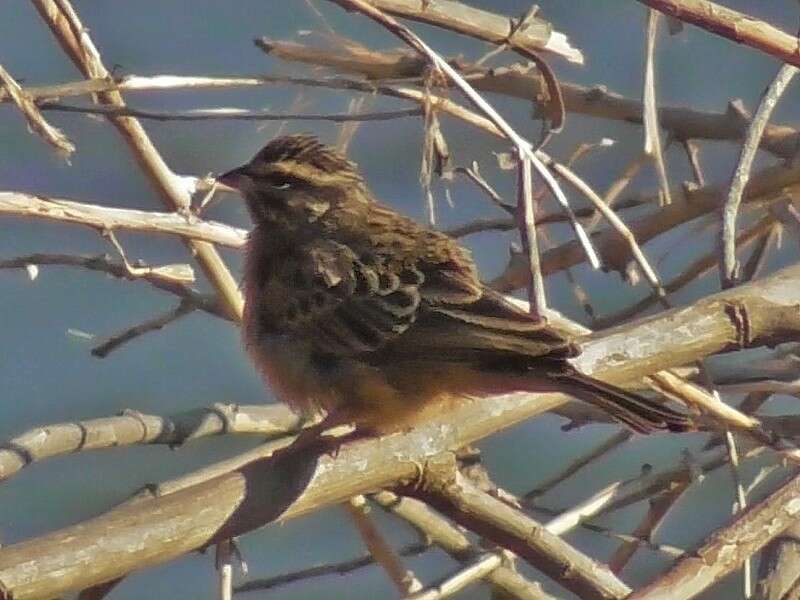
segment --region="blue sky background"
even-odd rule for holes
[[[174,301],[143,283],[122,282],[76,269],[44,268],[34,283],[19,271],[0,271],[0,386],[0,440],[37,425],[111,415],[125,408],[164,414],[219,402],[257,403],[274,399],[264,390],[240,348],[237,330],[230,324],[198,313],[125,346],[102,361],[90,356],[91,343],[67,334],[69,328],[104,337],[171,307]],[[299,30],[322,30],[319,19],[304,1],[106,1],[101,3],[82,0],[74,4],[107,65],[125,74],[237,75],[306,73],[302,68],[268,58],[251,43],[258,36],[294,40]],[[0,486],[0,543],[9,544],[89,517],[124,499],[144,483],[163,480],[252,446],[257,440],[221,438],[201,441],[173,452],[163,447],[125,448],[53,459],[32,467]],[[69,165],[27,129],[16,109],[0,105],[0,188],[133,208],[162,210],[162,205],[114,129],[102,121],[75,114],[47,114],[78,146]],[[662,30],[656,59],[660,102],[722,112],[730,98],[742,98],[751,109],[779,66],[776,60],[691,27],[672,37]],[[550,63],[562,80],[588,85],[602,84],[624,95],[638,98],[641,89],[645,9],[633,0],[539,0],[540,13],[587,55],[583,68],[553,58]],[[240,541],[254,578],[362,554],[362,545],[343,511],[336,508],[247,535]],[[543,417],[491,438],[481,445],[497,482],[514,492],[526,491],[615,428],[598,425],[563,434],[558,417]],[[426,213],[418,182],[422,128],[418,118],[364,124],[357,132],[349,154],[359,163],[376,195],[418,219]],[[199,176],[241,164],[277,131],[277,123],[217,122],[143,123],[167,162],[177,173]],[[25,86],[81,79],[28,2],[0,2],[0,63]],[[288,111],[299,92],[304,100],[299,112],[346,111],[349,93],[269,86],[218,91],[133,92],[126,97],[131,106],[164,110],[229,106]],[[567,159],[578,143],[612,137],[618,144],[581,162],[578,172],[602,191],[641,150],[641,127],[570,115],[565,130],[547,148],[556,158]],[[638,439],[546,498],[552,506],[568,506],[615,478],[634,476],[644,462],[659,466],[674,462],[684,447],[697,448],[702,442],[698,435],[669,438]],[[669,517],[658,539],[689,547],[729,517],[732,498],[729,473],[720,470],[690,492]],[[213,557],[197,554],[126,578],[111,598],[213,598]],[[0,216],[0,259],[36,252],[95,253],[111,251],[93,230]],[[375,598],[391,593],[383,573],[374,568],[273,591],[271,598]],[[484,174],[507,198],[513,197],[513,178],[496,168],[491,152],[506,150],[502,143],[445,118],[445,130],[457,165],[479,160]],[[616,274],[592,273],[584,266],[575,269],[602,315],[647,294],[645,285],[631,289]],[[444,201],[443,187],[436,186],[440,224],[447,226],[498,214],[474,188],[458,180],[452,186],[453,208]],[[396,48],[397,41],[371,22],[320,0],[318,6],[335,30],[373,48]],[[649,257],[671,256],[661,266],[666,277],[712,245],[708,235],[667,235],[648,248]],[[189,261],[183,245],[169,238],[121,234],[129,256],[158,264]],[[514,234],[486,234],[466,238],[487,280],[503,270]],[[798,5],[793,0],[750,1],[725,2],[792,32],[798,25]],[[443,54],[478,58],[489,48],[481,43],[416,23],[413,28]],[[734,166],[738,148],[732,143],[704,143],[702,160],[708,179],[724,182]],[[539,130],[525,102],[489,97],[523,134],[535,137]],[[575,319],[585,319],[560,274],[547,281],[551,304]],[[646,581],[666,564],[659,556],[641,550],[624,575],[632,585]],[[436,551],[409,564],[428,583],[454,564]],[[775,113],[775,122],[795,124],[800,120],[800,91],[791,86]],[[584,550],[605,559],[616,544],[591,534],[577,533],[567,537]],[[213,208],[210,216],[244,227],[249,225],[242,205],[232,202]],[[473,0],[471,4],[516,16],[529,6],[520,0]],[[627,532],[638,522],[644,506],[605,517],[605,524]],[[666,155],[674,185],[689,177],[684,155],[673,147]],[[308,131],[334,142],[337,128],[329,124],[293,122],[286,131]],[[409,528],[378,515],[393,541],[412,541]],[[682,303],[717,285],[715,274],[676,297]],[[631,192],[654,192],[657,180],[646,168]],[[703,597],[727,598],[739,588],[735,577]],[[771,270],[796,258],[796,249],[788,246],[769,262]],[[373,109],[402,108],[400,101],[377,100]],[[240,256],[226,250],[225,256],[238,276]],[[482,598],[487,590],[478,587],[463,597]],[[506,53],[497,64],[515,60]]]

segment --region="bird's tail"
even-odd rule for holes
[[[689,416],[667,407],[655,401],[574,371],[563,375],[559,378],[564,385],[564,390],[582,400],[596,406],[635,431],[642,433],[649,433],[666,430],[674,432],[694,431],[695,427]]]

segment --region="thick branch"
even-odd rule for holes
[[[476,8],[451,0],[438,0],[431,2],[424,0],[370,0],[370,4],[380,11],[397,16],[434,25],[496,44],[506,44],[512,49],[527,54],[544,50],[558,54],[572,62],[583,63],[583,55],[579,50],[570,46],[565,35],[553,31],[551,25],[538,17],[527,18],[523,27],[519,27],[517,20]],[[351,8],[347,3],[331,0],[347,10]]]
[[[800,516],[800,475],[795,475],[764,500],[743,513],[727,526],[711,535],[700,548],[680,560],[666,573],[650,584],[636,591],[630,596],[630,600],[660,600],[680,600],[694,597],[729,573],[741,566],[744,561],[797,521]]]
[[[17,600],[52,595],[113,579],[133,570],[166,561],[203,546],[275,522],[306,514],[356,495],[405,481],[413,481],[419,473],[418,466],[442,451],[459,448],[563,403],[567,398],[557,394],[528,395],[518,394],[477,400],[463,404],[405,434],[363,440],[343,446],[336,457],[307,451],[276,454],[271,460],[229,461],[230,472],[210,467],[201,472],[209,475],[189,475],[176,484],[162,487],[174,492],[129,503],[72,527],[0,549],[0,590]],[[670,311],[654,318],[621,327],[586,342],[577,366],[596,377],[622,383],[720,351],[797,336],[800,327],[797,318],[800,301],[800,265],[783,270],[766,279],[706,298],[693,308]],[[746,307],[746,328],[741,319],[733,320],[729,307]]]
[[[762,51],[790,64],[800,67],[800,49],[797,38],[765,22],[707,0],[639,0],[641,3],[679,20],[687,22],[734,41]]]
[[[446,453],[426,462],[420,489],[416,484],[413,493],[470,530],[490,539],[502,547],[509,549],[582,598],[624,598],[631,590],[605,567],[576,550],[535,520],[479,489],[456,469],[454,455]]]

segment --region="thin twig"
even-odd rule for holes
[[[172,294],[186,301],[196,308],[218,317],[228,319],[228,315],[215,298],[197,291],[185,284],[187,278],[186,265],[166,265],[155,267],[136,266],[144,272],[134,273],[120,262],[114,261],[107,255],[90,256],[38,253],[0,261],[0,269],[26,269],[32,266],[71,266],[108,274],[116,278],[134,281],[145,281],[158,289]]]
[[[697,144],[694,141],[687,139],[682,140],[682,145],[686,153],[689,164],[691,168],[695,184],[700,187],[707,185],[705,179],[700,163],[699,156],[699,149]]]
[[[194,311],[197,308],[185,300],[181,300],[181,302],[174,308],[160,315],[130,327],[120,332],[109,337],[104,341],[91,349],[91,354],[98,358],[105,358],[109,354],[123,345],[147,333],[160,330],[169,324]]]
[[[668,513],[690,484],[683,482],[650,499],[650,507],[640,523],[632,533],[634,539],[624,541],[614,553],[608,562],[609,567],[615,574],[620,574],[638,549],[650,541],[654,533]]]
[[[525,155],[520,152],[518,171],[518,211],[523,213],[523,223],[520,228],[523,250],[527,255],[530,272],[528,295],[529,305],[529,311],[532,317],[537,320],[542,320],[547,310],[547,302],[539,259],[539,248],[536,235],[536,226],[534,214],[531,163]]]
[[[662,198],[662,204],[671,204],[671,199],[666,167],[662,149],[660,129],[658,121],[658,116],[655,85],[655,49],[658,27],[658,21],[659,13],[651,8],[647,14],[643,100],[644,112],[644,128],[645,132],[644,151],[654,162],[658,175]]]
[[[666,295],[661,284],[660,279],[644,254],[634,235],[627,226],[593,189],[572,171],[565,166],[553,160],[542,151],[537,151],[544,163],[560,176],[566,180],[583,194],[626,242],[631,254],[647,280],[657,295],[662,299]]]
[[[105,67],[88,31],[84,27],[68,0],[32,0],[35,7],[56,38],[67,55],[87,78],[98,79],[110,78],[110,73]],[[190,194],[182,180],[173,173],[163,159],[138,121],[129,117],[109,116],[109,120],[117,128],[144,172],[155,186],[164,202],[173,210],[188,211],[191,204]],[[243,308],[243,300],[236,281],[213,246],[196,240],[185,240],[208,278],[220,296],[220,301],[232,319],[240,320]],[[102,104],[118,107],[125,107],[122,95],[116,91],[107,91],[96,94],[96,101]]]
[[[665,291],[668,295],[676,292],[695,281],[708,272],[719,266],[718,253],[713,250],[692,262],[684,270],[663,286]],[[654,293],[632,305],[607,316],[598,318],[595,324],[597,329],[602,329],[613,326],[637,316],[655,304],[661,299]],[[770,216],[766,216],[757,223],[739,235],[737,239],[737,247],[743,250],[761,236],[768,235],[775,227],[774,219]]]
[[[545,527],[548,531],[557,535],[562,535],[578,526],[586,519],[600,512],[615,496],[616,492],[622,484],[622,482],[613,482],[570,509],[558,515],[546,523]]]
[[[616,433],[590,450],[585,454],[580,456],[570,463],[562,470],[553,476],[538,484],[536,488],[526,493],[523,497],[527,504],[532,503],[536,497],[543,495],[576,473],[595,460],[604,456],[629,440],[633,436],[630,430],[624,429]]]
[[[719,241],[720,263],[720,277],[723,289],[737,284],[739,276],[739,268],[736,257],[735,239],[736,233],[736,219],[745,188],[750,178],[750,172],[763,132],[775,106],[798,69],[786,64],[781,67],[773,80],[762,95],[759,105],[748,130],[737,165],[731,179],[728,195],[721,209],[721,227]]]
[[[737,409],[726,404],[713,394],[698,386],[683,379],[668,371],[663,371],[649,376],[649,380],[653,383],[653,387],[666,394],[677,397],[713,416],[716,424],[721,428],[732,427],[750,436],[757,442],[771,448],[787,459],[800,464],[800,450],[786,440],[776,436],[764,430],[760,421],[743,413]]]
[[[499,194],[485,179],[481,174],[479,168],[477,161],[473,161],[470,167],[459,166],[454,168],[454,172],[465,175],[483,191],[493,204],[513,217],[517,214],[516,208],[512,205],[505,202]]]
[[[344,575],[363,568],[371,566],[376,564],[374,557],[368,553],[359,557],[345,561],[311,567],[297,571],[277,575],[270,577],[250,580],[235,587],[234,592],[238,594],[254,591],[266,591],[294,583],[308,580],[314,578],[332,575]],[[423,553],[430,549],[430,544],[424,543],[412,543],[401,548],[396,552],[403,557],[412,557]]]
[[[51,145],[65,158],[69,157],[75,150],[75,146],[63,132],[50,124],[45,120],[36,104],[25,92],[8,72],[0,64],[0,82],[5,88],[8,95],[20,110],[32,131],[38,134],[43,140]]]
[[[215,562],[218,573],[218,581],[217,596],[219,600],[232,600],[233,592],[233,573],[231,539],[218,542],[215,547]]]
[[[401,594],[405,596],[419,591],[422,587],[421,583],[412,572],[406,569],[399,557],[377,529],[373,520],[368,514],[369,507],[363,494],[350,499],[346,506],[350,515],[354,522],[363,542],[374,559],[384,570],[392,583]]]
[[[231,107],[222,107],[206,109],[195,109],[179,111],[161,111],[111,106],[77,106],[54,103],[41,104],[41,109],[64,112],[102,115],[119,117],[124,116],[157,121],[196,121],[219,120],[268,121],[287,121],[291,120],[344,122],[380,121],[419,116],[423,110],[416,108],[368,113],[320,113],[316,114],[282,113],[269,110],[262,111]]]
[[[485,578],[502,564],[502,558],[497,554],[491,553],[476,560],[471,564],[459,570],[454,574],[432,587],[408,596],[406,600],[442,600],[453,596],[470,585]]]
[[[726,446],[729,456],[731,473],[735,488],[737,500],[734,514],[743,512],[747,507],[746,497],[741,477],[740,470],[739,456],[734,436],[730,430],[726,430],[724,434]],[[746,558],[743,565],[743,597],[748,600],[752,594],[752,577],[751,562],[749,558]]]

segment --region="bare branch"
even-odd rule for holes
[[[654,162],[658,174],[661,191],[663,195],[663,204],[671,204],[671,199],[666,167],[662,149],[660,127],[659,129],[655,84],[655,49],[658,26],[658,13],[652,9],[648,12],[646,30],[646,40],[643,101],[644,111],[644,126],[645,132],[644,151]]]
[[[800,522],[796,522],[780,536],[772,540],[763,551],[759,565],[758,579],[754,597],[758,600],[779,600],[788,599],[797,594],[800,589]]]
[[[665,294],[673,294],[699,278],[719,265],[718,253],[712,251],[689,264],[684,270],[664,286]],[[598,318],[595,324],[597,328],[601,329],[613,326],[637,316],[660,300],[656,293],[651,295],[634,304],[608,316]],[[761,236],[768,234],[775,229],[775,222],[771,216],[767,216],[737,237],[737,245],[740,250],[746,248]]]
[[[31,130],[36,133],[46,142],[53,146],[65,159],[75,151],[75,146],[62,131],[51,125],[45,120],[36,104],[25,92],[8,72],[0,64],[0,81],[3,85],[9,98],[16,104],[27,121]]]
[[[109,354],[123,345],[144,334],[159,330],[171,323],[192,312],[197,308],[189,302],[181,299],[181,302],[174,308],[156,317],[130,327],[117,334],[112,335],[91,350],[92,355],[99,358],[104,358]]]
[[[386,510],[411,524],[427,539],[436,544],[455,559],[463,563],[478,559],[485,554],[480,548],[472,545],[464,533],[451,522],[419,500],[408,497],[400,497],[388,491],[382,491],[371,498]],[[486,575],[486,580],[499,590],[518,600],[553,600],[541,588],[539,584],[530,582],[509,566],[502,564]]]
[[[574,549],[533,519],[477,488],[455,468],[455,459],[453,455],[444,454],[427,462],[423,475],[423,485],[413,493],[461,524],[512,551],[577,595],[583,598],[624,598],[631,590],[605,567]]]
[[[669,230],[717,210],[723,201],[726,189],[721,186],[708,186],[692,190],[673,190],[673,203],[630,223],[628,227],[639,244],[643,244]],[[773,166],[765,169],[753,176],[745,189],[743,202],[775,202],[795,192],[800,184],[800,166]],[[630,259],[630,254],[625,240],[612,228],[591,234],[593,242],[606,265],[621,269]],[[577,265],[584,260],[582,248],[575,240],[545,252],[542,257],[542,271],[545,276],[562,269]],[[505,272],[489,284],[502,292],[509,292],[527,285],[526,263],[513,256]]]
[[[385,27],[411,47],[428,58],[433,66],[444,72],[464,94],[486,117],[484,118],[447,101],[437,101],[435,105],[445,111],[465,119],[469,122],[510,140],[516,148],[519,155],[524,155],[542,178],[557,200],[567,212],[571,211],[568,201],[554,177],[545,166],[540,151],[535,151],[530,143],[518,134],[510,125],[460,74],[410,30],[375,8],[365,0],[334,0],[340,5],[358,10]],[[576,219],[571,219],[571,224],[578,240],[594,268],[599,268],[599,261],[583,228]],[[432,103],[433,97],[429,94],[424,94],[423,100]],[[525,196],[526,204],[533,200]]]
[[[442,600],[453,596],[470,585],[487,577],[502,564],[502,558],[497,554],[490,553],[483,557],[476,560],[468,566],[458,570],[451,576],[432,587],[409,596],[406,600]]]
[[[330,564],[315,566],[293,572],[281,574],[272,577],[249,580],[235,587],[234,592],[243,593],[254,591],[263,591],[270,590],[293,583],[330,575],[342,575],[376,564],[372,554],[368,553],[350,560]],[[413,543],[399,549],[398,554],[403,557],[409,557],[418,555],[430,549],[430,545],[423,543]]]
[[[18,192],[0,192],[0,214],[28,217],[34,217],[85,225],[103,231],[111,231],[118,229],[133,231],[176,235],[189,240],[202,240],[236,248],[243,247],[247,235],[246,231],[216,222],[205,221],[190,214],[165,213],[108,207],[94,204],[82,203],[60,198],[50,198]]]
[[[796,73],[798,69],[790,65],[783,65],[762,96],[759,106],[748,130],[747,136],[743,145],[738,163],[732,177],[727,197],[721,208],[721,218],[722,224],[719,241],[720,255],[720,276],[723,289],[738,283],[739,269],[736,258],[735,240],[736,234],[736,220],[740,203],[750,176],[751,167],[762,135],[767,122],[780,97]]]
[[[434,3],[429,3],[424,0],[369,0],[370,4],[379,10],[397,16],[435,25],[496,44],[506,44],[512,49],[527,55],[540,51],[552,52],[578,64],[583,64],[583,56],[581,52],[570,45],[565,35],[554,31],[549,23],[537,17],[527,19],[524,28],[518,28],[515,20],[451,0],[438,0]],[[353,10],[348,2],[332,1],[346,10]]]
[[[48,458],[85,451],[142,444],[162,444],[176,446],[208,436],[226,434],[252,434],[271,437],[284,437],[299,430],[302,425],[300,419],[281,405],[242,405],[217,403],[211,407],[194,409],[164,417],[127,410],[118,416],[55,424],[34,428],[0,444],[0,481],[7,479],[25,467]]]
[[[291,42],[270,40],[264,50],[284,59],[333,68],[342,72],[357,73],[374,80],[384,80],[418,78],[423,76],[425,63],[412,53],[399,51],[383,52],[367,49],[349,40],[334,49],[324,49]],[[668,132],[670,139],[682,142],[693,139],[739,140],[744,136],[749,125],[748,117],[732,102],[724,113],[705,112],[683,107],[663,107],[657,110],[661,128]],[[490,69],[457,58],[449,61],[478,90],[529,100],[537,105],[544,90],[539,73],[526,65],[515,65]],[[643,123],[645,110],[643,103],[609,91],[603,86],[588,87],[562,82],[560,86],[566,110],[580,114],[632,123]],[[797,151],[800,140],[797,130],[791,127],[768,125],[760,142],[762,148],[784,158],[791,158]],[[296,83],[307,85],[331,85],[330,80],[320,80],[315,84],[308,81],[292,80]],[[280,78],[262,78],[263,82],[279,83]],[[144,83],[145,78],[137,78]],[[291,80],[284,78],[285,84]]]
[[[89,33],[83,26],[68,0],[32,0],[33,4],[68,56],[87,78],[108,78],[110,74],[103,64]],[[134,118],[113,116],[108,118],[131,149],[137,161],[155,186],[166,204],[174,210],[188,210],[191,200],[187,189],[169,168],[139,123]],[[222,302],[231,317],[237,320],[241,317],[243,302],[237,283],[216,251],[210,244],[188,239],[187,243],[207,276],[219,294]],[[100,92],[96,96],[98,103],[124,108],[124,102],[119,91]]]
[[[670,570],[648,585],[633,592],[629,600],[651,599],[663,597],[678,600],[692,598],[729,573],[741,566],[743,562],[795,522],[800,514],[800,475],[796,475],[784,482],[780,488],[727,525],[710,536],[701,547],[677,562]]]
[[[777,28],[750,16],[706,0],[638,0],[639,2],[674,18],[697,26],[738,43],[743,44],[767,53],[787,63],[800,67],[797,38]]]
[[[628,430],[621,430],[585,454],[572,461],[570,464],[555,475],[538,484],[536,488],[525,494],[524,499],[528,504],[532,504],[537,497],[546,493],[598,458],[604,456],[626,442],[632,437],[632,433]]]
[[[38,253],[0,261],[0,269],[26,269],[30,266],[69,266],[82,268],[107,274],[117,278],[133,281],[146,281],[157,289],[173,294],[189,303],[196,308],[224,319],[230,318],[215,298],[201,293],[185,285],[188,275],[186,268],[193,274],[189,265],[165,265],[154,267],[136,266],[140,271],[134,272],[121,262],[114,261],[107,255],[90,256]]]
[[[564,397],[556,394],[518,395],[479,399],[456,407],[403,435],[361,440],[342,446],[336,458],[310,451],[277,453],[271,461],[262,458],[288,442],[284,440],[148,490],[142,497],[87,521],[29,541],[0,548],[0,585],[19,599],[55,595],[64,590],[84,587],[120,576],[141,565],[159,563],[221,539],[230,538],[274,520],[286,520],[399,481],[413,481],[419,472],[418,466],[445,449],[461,447],[564,402]],[[634,380],[649,372],[697,360],[700,356],[746,344],[773,342],[778,338],[798,335],[782,307],[796,308],[800,291],[800,266],[781,270],[772,277],[705,298],[689,309],[671,310],[658,318],[621,328],[586,343],[576,365],[588,374],[618,383]],[[743,339],[723,307],[730,305],[746,306],[750,317],[747,337]],[[134,535],[137,544],[118,543]],[[28,567],[33,559],[40,568],[33,573]]]
[[[112,106],[77,106],[54,103],[47,103],[40,106],[42,110],[110,116],[125,116],[140,119],[160,121],[196,121],[219,120],[264,121],[286,121],[290,120],[313,121],[327,121],[340,123],[372,121],[380,121],[419,116],[423,112],[418,108],[368,113],[344,113],[340,114],[330,113],[307,114],[293,113],[279,113],[269,110],[265,111],[251,110],[233,107],[223,107],[177,111],[161,111]]]
[[[633,532],[634,539],[626,541],[618,548],[609,560],[609,567],[614,573],[619,574],[635,553],[643,544],[643,540],[650,540],[656,530],[668,513],[688,487],[689,483],[684,482],[677,484],[672,488],[658,495],[651,499],[649,509],[642,520]]]
[[[354,522],[365,545],[374,559],[384,570],[392,583],[403,596],[407,596],[421,590],[422,586],[412,571],[407,570],[398,556],[380,533],[372,519],[368,514],[369,508],[364,495],[357,495],[350,499],[347,505],[349,513]]]

